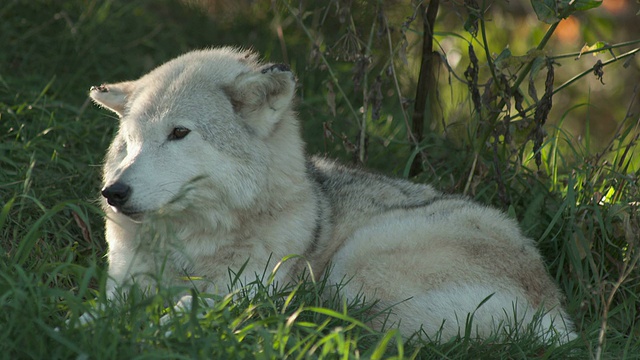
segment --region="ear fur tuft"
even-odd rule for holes
[[[97,86],[92,86],[89,94],[95,103],[114,112],[119,116],[122,117],[126,108],[126,105],[134,88],[135,82],[133,81],[124,82],[113,84],[104,84]]]

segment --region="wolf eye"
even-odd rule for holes
[[[183,138],[189,134],[191,130],[188,129],[184,127],[178,126],[179,127],[175,127],[169,135],[167,140],[179,140]]]

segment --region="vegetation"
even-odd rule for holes
[[[640,355],[640,213],[640,159],[636,155],[640,133],[639,69],[637,32],[631,30],[637,21],[606,15],[596,0],[511,2],[379,1],[257,1],[81,0],[6,0],[0,7],[0,242],[3,250],[0,266],[0,358],[333,358],[518,359],[522,358],[633,359]],[[106,246],[97,202],[102,158],[117,125],[110,115],[90,105],[86,92],[91,85],[135,78],[168,59],[195,48],[230,44],[254,48],[272,61],[290,63],[299,76],[299,109],[310,153],[322,153],[420,182],[430,182],[446,192],[462,193],[507,210],[539,244],[551,272],[567,296],[567,308],[577,324],[580,338],[563,346],[545,346],[527,334],[508,334],[506,339],[477,340],[463,333],[456,339],[427,339],[419,334],[404,340],[393,330],[378,334],[365,325],[368,315],[366,299],[349,304],[316,296],[324,285],[304,279],[287,288],[257,281],[246,286],[257,295],[250,299],[240,294],[219,298],[202,315],[199,308],[164,325],[160,320],[177,289],[161,289],[156,295],[144,298],[134,292],[122,307],[113,307],[104,300]],[[579,35],[588,45],[562,43],[559,33],[577,21],[586,24]],[[75,326],[79,315],[93,309],[99,319],[85,326]],[[626,12],[637,10],[629,1]]]

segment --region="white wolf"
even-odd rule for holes
[[[468,314],[473,313],[472,334],[483,337],[502,326],[529,326],[536,312],[541,313],[538,333],[544,338],[554,333],[564,342],[576,336],[561,303],[561,293],[548,274],[534,243],[522,234],[515,222],[500,212],[477,204],[463,197],[445,195],[428,186],[345,167],[328,160],[306,157],[298,120],[292,108],[296,78],[286,65],[262,64],[254,53],[228,48],[192,51],[163,65],[137,80],[93,87],[89,95],[97,103],[120,116],[120,128],[109,149],[104,167],[104,204],[110,280],[107,287],[110,294],[135,282],[145,287],[154,287],[154,276],[163,271],[162,280],[172,284],[186,284],[185,277],[199,278],[199,290],[211,293],[228,291],[229,273],[246,264],[244,275],[263,274],[269,259],[281,259],[293,253],[301,256],[283,263],[275,278],[281,283],[294,281],[308,265],[318,278],[333,264],[328,280],[334,285],[350,279],[341,291],[349,300],[362,293],[369,299],[379,299],[378,310],[394,305],[387,320],[408,336],[422,327],[429,336],[440,332],[445,339],[464,332]]]

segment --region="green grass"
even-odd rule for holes
[[[536,169],[530,145],[519,147],[516,162],[509,149],[494,150],[472,134],[484,124],[471,121],[471,106],[465,107],[459,121],[436,126],[420,145],[429,155],[426,170],[415,181],[429,181],[445,191],[467,194],[483,202],[501,206],[520,221],[525,232],[537,241],[553,275],[567,296],[567,309],[577,324],[579,339],[560,347],[540,345],[530,334],[514,334],[477,341],[464,334],[455,339],[427,339],[419,335],[403,340],[393,329],[379,334],[365,326],[371,315],[364,300],[345,305],[339,298],[323,299],[318,296],[323,286],[304,279],[286,288],[249,283],[255,296],[250,299],[241,293],[218,299],[202,318],[196,310],[161,325],[160,320],[177,289],[164,289],[146,298],[135,292],[118,308],[104,300],[106,253],[101,212],[97,204],[101,162],[118,122],[88,102],[87,92],[90,85],[138,77],[156,65],[192,48],[228,44],[252,46],[274,61],[288,60],[298,72],[301,98],[300,111],[310,152],[326,152],[349,161],[352,157],[341,137],[355,144],[360,120],[366,121],[370,136],[368,165],[383,172],[403,174],[413,152],[406,139],[401,107],[394,96],[384,97],[381,118],[354,118],[349,106],[357,111],[362,94],[352,89],[352,64],[330,59],[315,67],[310,39],[282,5],[276,18],[268,1],[259,2],[233,21],[220,22],[173,1],[11,1],[0,4],[0,243],[3,251],[0,267],[0,358],[322,358],[535,359],[640,359],[640,246],[638,129],[636,116],[617,115],[615,136],[595,140],[577,138],[563,123],[565,117],[579,117],[588,124],[590,106],[554,104],[562,121],[547,125],[540,170]],[[336,118],[327,104],[328,68],[336,77]],[[97,307],[103,305],[97,320],[85,326],[73,326],[80,315]],[[275,29],[283,25],[288,55],[283,54]],[[501,164],[501,182],[510,203],[504,204],[496,174],[496,162]],[[330,122],[335,138],[331,141],[322,130],[322,122]],[[621,96],[626,101],[635,95],[631,93]],[[347,96],[339,95],[338,84]]]

